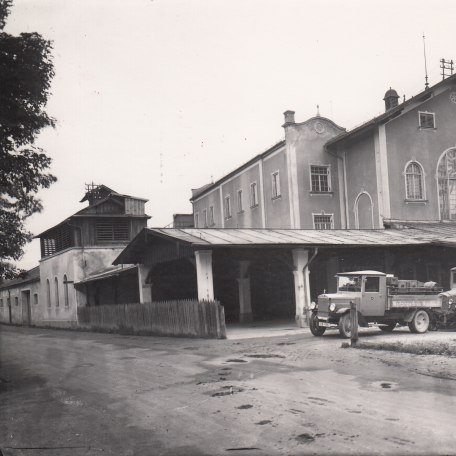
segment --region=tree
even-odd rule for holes
[[[4,27],[13,0],[0,0],[0,280],[13,277],[20,271],[11,263],[21,258],[25,244],[32,239],[32,234],[25,228],[25,220],[33,214],[42,210],[42,205],[36,193],[42,188],[48,188],[57,178],[46,172],[52,160],[39,148],[34,145],[37,135],[43,128],[54,125],[55,121],[43,111],[50,92],[50,85],[54,72],[51,53],[52,44],[36,33],[22,33],[18,36],[13,36],[4,32]]]

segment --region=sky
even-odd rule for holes
[[[349,130],[384,111],[383,93],[391,86],[407,99],[424,89],[423,32],[426,36],[427,66],[431,85],[441,81],[439,59],[456,59],[455,1],[451,0],[420,1],[312,0],[15,0],[5,31],[12,34],[35,31],[53,42],[55,74],[46,111],[57,120],[56,128],[43,130],[36,141],[53,160],[51,171],[59,180],[50,189],[39,192],[45,209],[28,220],[27,227],[36,235],[84,207],[80,202],[86,182],[102,183],[118,192],[149,199],[145,210],[152,216],[148,226],[161,227],[171,224],[173,213],[191,213],[191,190],[219,178],[283,138],[283,111],[296,110],[296,121],[301,122],[315,115],[319,104],[321,114]],[[27,246],[19,267],[28,268],[36,266],[40,257],[39,244],[37,239]]]

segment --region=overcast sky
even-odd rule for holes
[[[148,198],[149,226],[164,226],[172,222],[172,213],[191,212],[190,190],[220,177],[283,138],[283,110],[294,109],[298,123],[315,115],[318,103],[322,115],[349,129],[382,112],[384,108],[383,95],[390,86],[408,98],[424,89],[423,31],[426,37],[430,84],[440,81],[439,58],[456,58],[455,0],[413,1],[320,0],[316,1],[266,0],[15,0],[6,30],[10,33],[37,31],[54,43],[55,77],[47,110],[57,121],[57,127],[42,132],[37,143],[53,158],[52,171],[59,181],[41,194],[45,210],[29,219],[28,227],[36,234],[56,224],[83,207],[79,202],[86,182],[102,183],[121,193]],[[39,243],[35,240],[26,250],[21,266],[27,268],[35,266],[39,258]]]

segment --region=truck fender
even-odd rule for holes
[[[417,311],[417,309],[415,309],[408,311],[404,316],[403,321],[407,323],[410,323],[413,319],[414,316]]]
[[[348,307],[344,307],[339,309],[335,312],[340,315],[341,315],[345,313],[350,311],[350,308]]]

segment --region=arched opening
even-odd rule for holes
[[[55,279],[55,306],[58,307],[59,305],[59,291],[58,280],[56,276]]]
[[[374,229],[373,212],[373,205],[371,197],[368,192],[361,192],[358,196],[355,203],[355,225],[356,229]]]
[[[405,172],[406,200],[422,200],[425,198],[424,183],[424,175],[422,167],[419,163],[415,161],[411,161],[406,165]]]
[[[65,274],[63,278],[64,294],[64,303],[65,307],[69,307],[69,295],[68,284],[67,275]]]
[[[449,149],[443,153],[439,160],[437,167],[438,190],[439,200],[440,218],[443,220],[456,220],[456,149]]]
[[[48,278],[46,281],[47,304],[48,307],[51,307],[51,297],[50,282]]]

